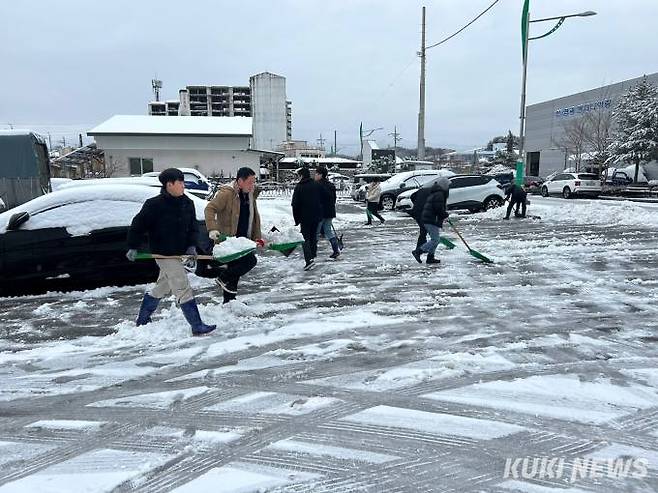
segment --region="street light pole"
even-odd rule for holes
[[[519,159],[516,166],[516,184],[521,186],[524,182],[525,150],[525,110],[526,94],[528,46],[529,19],[530,15],[528,8],[529,2],[525,2],[522,20],[522,46],[523,66],[522,85],[520,109],[519,151]]]
[[[527,69],[528,61],[528,49],[529,41],[543,38],[551,34],[561,26],[565,19],[573,17],[586,17],[596,15],[596,12],[590,11],[574,14],[531,20],[530,21],[529,0],[525,0],[522,15],[522,36],[523,68],[520,115],[519,148],[519,157],[516,168],[516,184],[522,185],[525,172],[525,136],[526,108],[525,104],[526,98]],[[556,25],[549,31],[541,36],[529,37],[529,24],[550,21],[558,20]]]
[[[420,51],[418,53],[421,61],[420,80],[420,99],[418,119],[418,133],[417,154],[417,158],[422,161],[425,157],[425,142],[424,135],[425,113],[425,67],[426,63],[425,32],[425,13],[426,9],[423,5],[422,10],[422,24],[421,47]]]

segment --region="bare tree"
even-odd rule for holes
[[[590,150],[593,157],[593,164],[598,165],[599,177],[603,172],[603,167],[610,155],[608,148],[610,144],[612,136],[612,115],[610,111],[604,108],[599,108],[589,112],[585,116],[586,124],[585,141],[588,150]]]
[[[586,117],[578,117],[565,121],[562,126],[563,132],[561,137],[557,139],[553,139],[553,144],[562,149],[569,150],[573,152],[576,171],[580,171],[581,168],[582,156],[586,149],[587,145],[588,123]]]
[[[121,167],[120,162],[115,159],[111,156],[105,155],[104,163],[102,169],[101,173],[103,178],[110,178],[114,176],[119,171]]]

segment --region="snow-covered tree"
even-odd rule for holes
[[[620,161],[635,164],[634,182],[638,182],[639,164],[658,159],[658,89],[648,81],[645,75],[642,81],[630,89],[621,99],[613,112],[613,117],[616,127],[614,139],[609,148],[611,162]]]

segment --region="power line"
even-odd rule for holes
[[[459,34],[475,22],[486,13],[495,5],[501,0],[494,0],[494,2],[482,12],[467,24],[460,29],[456,32],[444,39],[432,45],[426,47],[425,50],[435,47],[444,43],[451,39]]]

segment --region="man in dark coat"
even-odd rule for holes
[[[526,207],[527,193],[522,186],[512,183],[510,187],[507,190],[505,199],[510,201],[506,213],[505,220],[509,220],[509,218],[512,210],[516,205],[515,216],[525,218],[526,216]],[[519,215],[519,206],[521,206],[522,213]]]
[[[301,225],[301,233],[304,238],[304,243],[303,247],[305,262],[304,270],[309,270],[315,267],[315,258],[317,254],[317,235],[318,227],[323,217],[322,203],[321,202],[322,190],[320,185],[310,178],[310,172],[308,168],[304,167],[299,170],[300,181],[295,187],[292,198],[292,208],[295,225]]]
[[[176,168],[169,168],[160,173],[159,180],[163,185],[159,195],[147,200],[138,214],[134,217],[128,232],[128,251],[126,255],[129,260],[134,261],[137,255],[137,250],[142,243],[144,236],[148,236],[151,254],[167,256],[196,256],[196,247],[199,232],[197,223],[194,202],[184,194],[184,174]],[[180,259],[155,259],[160,271],[156,284],[150,292],[145,293],[136,323],[139,327],[152,321],[150,317],[157,307],[161,298],[171,293],[175,295],[176,299],[192,329],[193,335],[205,334],[215,329],[216,325],[207,325],[202,322],[194,296],[188,280],[186,271]]]
[[[416,250],[420,249],[423,244],[427,242],[427,233],[422,220],[422,212],[426,202],[431,192],[431,187],[421,187],[411,197],[413,204],[413,206],[409,213],[417,223],[419,227],[419,233],[417,241]]]
[[[447,201],[449,192],[450,182],[447,178],[443,177],[433,184],[423,207],[420,218],[424,227],[431,239],[411,252],[417,262],[422,263],[421,254],[428,253],[426,264],[437,264],[441,261],[435,258],[435,252],[440,240],[440,232],[444,220],[448,217],[447,210]]]
[[[335,235],[332,222],[336,215],[336,188],[334,184],[327,179],[328,171],[326,167],[322,166],[317,166],[315,173],[315,179],[322,189],[321,201],[323,213],[323,218],[319,225],[317,233],[318,237],[322,233],[326,239],[331,243],[333,253],[330,256],[331,259],[336,259],[340,254],[339,242]]]

